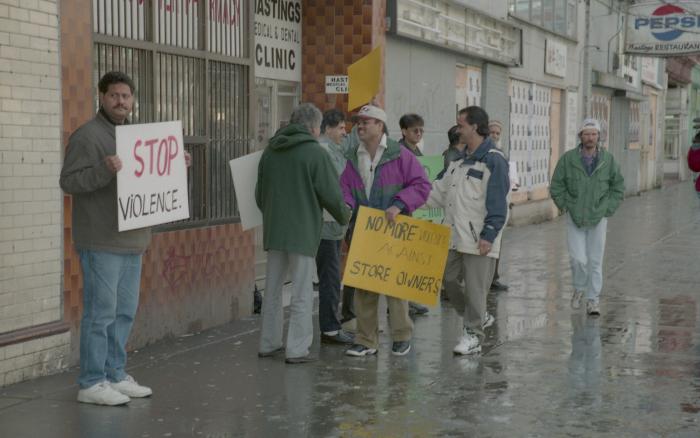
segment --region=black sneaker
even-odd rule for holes
[[[317,361],[317,358],[307,355],[308,356],[294,357],[286,358],[285,361],[288,364],[301,364],[313,362]]]
[[[377,349],[370,348],[360,344],[355,344],[347,350],[346,350],[345,354],[349,356],[361,357],[369,355],[373,355],[377,353]]]
[[[409,302],[409,315],[413,316],[414,315],[424,315],[428,313],[429,311],[428,307],[422,305],[417,303],[411,302]]]
[[[258,352],[258,357],[263,358],[272,357],[276,355],[285,351],[285,347],[280,347],[276,349],[268,352]]]
[[[396,341],[398,342],[393,342],[392,347],[392,354],[396,356],[404,356],[410,351],[411,347],[410,341]]]
[[[354,340],[354,335],[348,333],[343,330],[338,330],[336,334],[331,335],[324,333],[321,334],[321,341],[325,343],[346,344],[353,344]]]
[[[494,280],[489,288],[493,291],[506,291],[508,290],[508,286],[504,284],[497,280]]]

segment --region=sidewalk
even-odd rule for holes
[[[340,346],[319,345],[317,336],[313,348],[321,361],[304,365],[285,365],[283,358],[257,359],[259,318],[255,317],[192,336],[160,343],[129,355],[129,373],[155,390],[152,399],[133,400],[128,406],[113,408],[77,404],[76,370],[0,389],[0,437],[116,437],[373,437],[436,436],[521,437],[525,436],[700,437],[700,278],[700,208],[690,183],[682,183],[627,199],[609,224],[601,318],[592,318],[569,308],[571,290],[564,220],[506,230],[501,270],[511,290],[489,297],[489,308],[497,321],[488,331],[487,346],[482,357],[453,357],[452,350],[458,338],[460,323],[449,303],[416,320],[414,347],[407,357],[391,357],[389,339],[383,333],[377,357],[346,358]]]

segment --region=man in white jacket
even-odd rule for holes
[[[510,188],[508,173],[508,164],[503,154],[489,137],[488,114],[480,107],[472,106],[460,110],[457,122],[459,126],[460,141],[466,144],[465,159],[451,162],[442,178],[434,181],[427,206],[444,208],[445,214],[445,225],[451,226],[452,234],[444,278],[449,299],[463,319],[463,332],[459,343],[453,350],[455,354],[471,354],[480,352],[484,336],[483,326],[486,314],[486,298],[490,287],[499,253],[502,233],[506,223],[508,212],[508,195]],[[463,274],[464,284],[460,282]]]

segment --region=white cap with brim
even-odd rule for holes
[[[598,121],[594,119],[590,118],[586,118],[583,122],[581,126],[578,131],[579,136],[584,130],[591,129],[595,129],[599,134],[601,131],[600,125]]]
[[[352,121],[355,122],[359,119],[364,118],[373,118],[381,121],[385,123],[387,118],[384,110],[378,107],[371,105],[365,105],[359,110],[357,114],[352,117]]]

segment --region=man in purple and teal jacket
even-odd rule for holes
[[[349,152],[346,166],[341,178],[340,183],[345,201],[353,211],[353,220],[350,225],[351,230],[360,205],[385,210],[387,221],[394,221],[398,214],[410,214],[425,203],[431,189],[431,184],[422,166],[410,151],[386,136],[386,113],[380,108],[370,105],[363,106],[355,117],[357,124],[357,133],[360,143]],[[378,306],[379,294],[357,289],[354,302],[357,325],[357,332],[354,345],[345,352],[350,356],[363,356],[376,354],[378,346]],[[389,319],[392,341],[392,354],[402,356],[410,351],[413,325],[408,312],[408,301],[386,296],[389,310]]]

